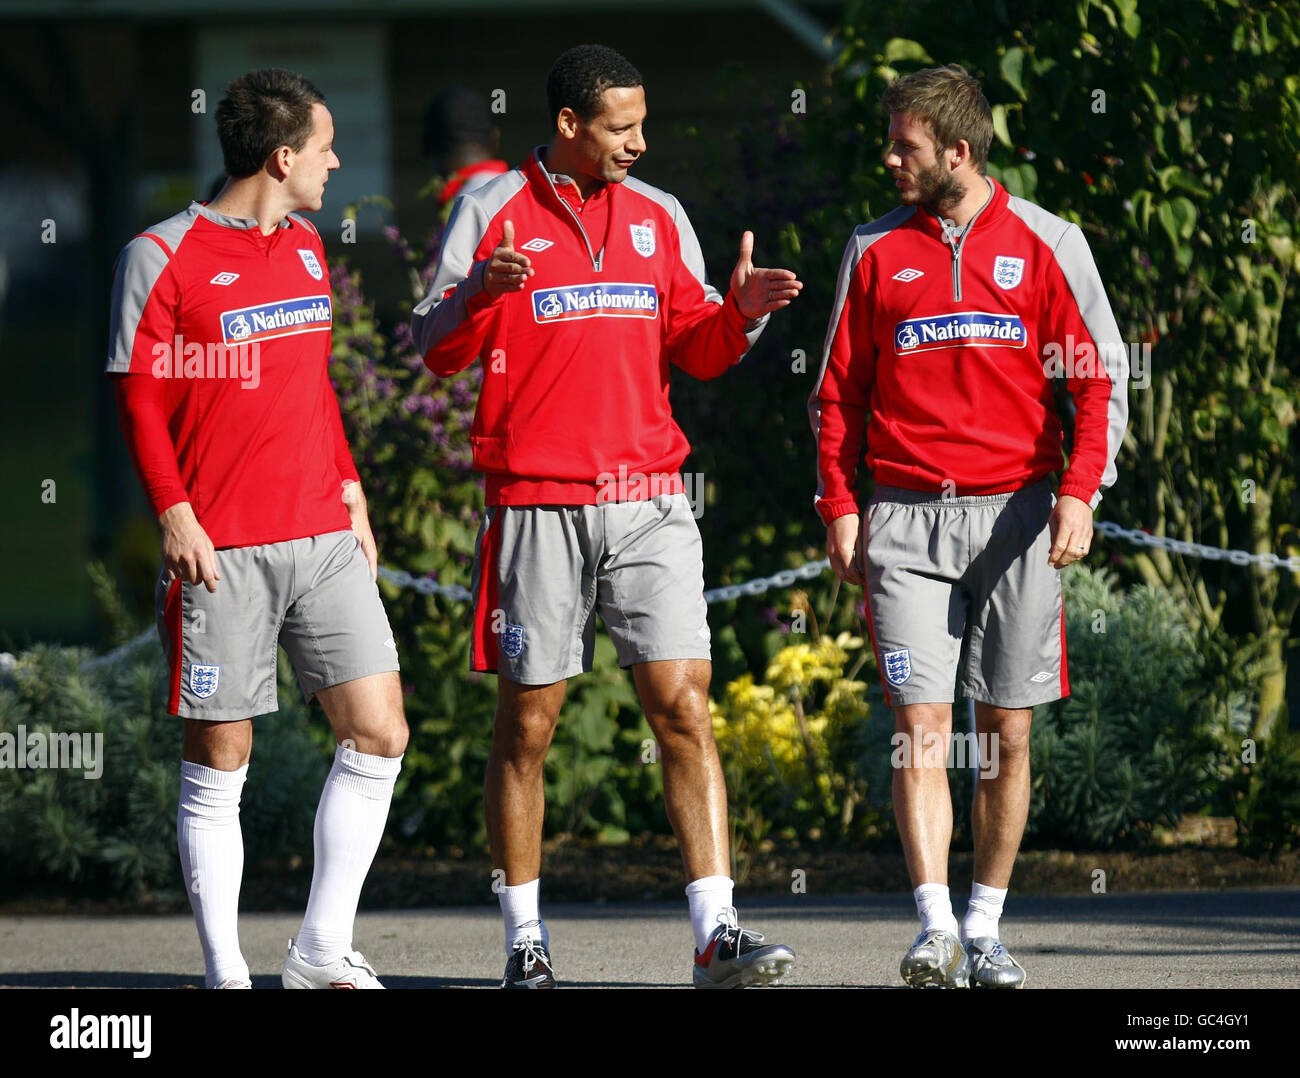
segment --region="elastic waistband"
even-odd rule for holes
[[[1044,478],[1017,490],[987,495],[960,495],[946,496],[941,493],[886,486],[877,486],[869,504],[885,502],[930,506],[937,508],[956,508],[1006,505],[1013,500],[1021,501],[1042,498],[1051,494],[1049,478]]]

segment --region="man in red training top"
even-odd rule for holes
[[[894,174],[902,206],[854,232],[842,261],[821,372],[809,404],[821,476],[815,504],[828,529],[828,559],[841,579],[866,586],[869,626],[889,705],[895,709],[893,801],[922,927],[900,970],[909,985],[1021,987],[1026,973],[1000,942],[998,924],[1027,815],[1030,793],[1028,743],[1033,707],[1068,695],[1060,569],[1087,554],[1092,536],[1092,511],[1115,476],[1115,460],[1127,421],[1127,355],[1081,229],[1008,192],[984,174],[993,120],[978,83],[958,66],[921,71],[893,82],[881,102],[890,119],[886,165]],[[967,914],[959,928],[946,885],[952,813],[946,768],[928,746],[947,742],[959,662],[964,665],[960,692],[975,701],[977,744],[993,746],[973,800],[974,882]],[[1054,499],[1048,477],[1062,465],[1062,427],[1053,405],[1053,377],[1063,371],[1075,406],[1073,447]],[[865,434],[875,491],[861,527],[854,482]]]
[[[771,312],[789,303],[802,287],[790,271],[752,267],[752,235],[746,232],[725,299],[708,285],[699,244],[677,199],[627,175],[646,148],[642,127],[647,110],[641,76],[624,57],[608,48],[587,44],[561,54],[547,78],[552,137],[525,164],[455,201],[431,292],[413,311],[414,336],[432,372],[448,377],[481,357],[485,373],[472,433],[476,467],[487,476],[486,507],[474,564],[472,668],[500,674],[494,742],[486,776],[485,809],[494,863],[506,871],[501,897],[508,959],[503,987],[553,987],[548,935],[537,906],[544,806],[542,768],[570,677],[590,669],[596,612],[603,616],[624,667],[631,667],[642,706],[662,752],[667,811],[682,851],[696,950],[693,978],[697,987],[733,987],[780,978],[794,953],[738,926],[729,874],[726,793],[707,706],[711,669],[700,538],[678,469],[690,448],[668,405],[670,363],[699,378],[716,378],[744,356]]]
[[[313,881],[305,919],[284,960],[284,988],[383,988],[373,970],[351,944],[359,893],[382,834],[407,738],[395,643],[375,584],[377,556],[362,493],[328,375],[333,306],[323,244],[315,228],[296,211],[320,209],[329,172],[337,168],[332,119],[319,90],[293,72],[262,69],[232,81],[215,115],[228,179],[211,204],[195,204],[132,239],[118,258],[113,286],[108,370],[115,380],[123,433],[163,533],[163,573],[158,583],[157,618],[170,672],[168,709],[185,723],[178,828],[179,852],[205,958],[208,988],[251,988],[236,929],[243,856],[238,807],[252,747],[252,717],[277,711],[277,644],[285,646],[306,699],[319,699],[339,743],[316,815]]]

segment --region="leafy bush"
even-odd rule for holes
[[[102,776],[93,780],[74,770],[0,768],[0,852],[9,882],[76,884],[78,894],[115,894],[137,900],[184,901],[175,830],[181,753],[181,722],[165,713],[166,675],[155,645],[151,645],[112,666],[90,672],[81,668],[88,655],[84,650],[41,645],[21,655],[0,688],[0,734],[67,733],[102,735]],[[241,808],[246,863],[311,854],[314,812],[328,767],[309,737],[300,695],[285,666],[280,679],[281,714],[256,720],[253,752]]]
[[[1203,680],[1205,658],[1188,614],[1174,593],[1147,585],[1115,591],[1113,573],[1080,566],[1070,569],[1066,579],[1066,626],[1071,694],[1066,700],[1038,708],[1031,743],[1033,793],[1028,834],[1041,841],[1102,848],[1141,840],[1156,823],[1174,824],[1181,814],[1207,806],[1229,765],[1231,734]]]

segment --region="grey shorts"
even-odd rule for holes
[[[1010,494],[942,498],[926,493],[879,486],[863,517],[868,622],[889,706],[953,702],[957,687],[963,695],[1001,708],[1026,708],[1069,695],[1060,572],[1049,565],[1050,539],[1048,520],[1055,502],[1047,479]]]
[[[160,575],[156,591],[156,618],[169,669],[168,713],[178,716],[218,721],[238,720],[277,711],[277,646],[285,647],[307,701],[321,689],[369,675],[399,669],[396,646],[381,599],[358,540],[351,529],[276,543],[216,550],[220,579],[215,592]]]
[[[474,598],[470,666],[476,671],[497,672],[523,685],[550,684],[591,669],[596,613],[603,617],[623,668],[646,661],[710,658],[710,638],[703,595],[702,543],[687,494],[681,493],[643,500],[576,506],[493,506],[486,509],[478,536],[471,588]]]

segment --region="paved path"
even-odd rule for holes
[[[1029,988],[1300,988],[1300,888],[1231,891],[1011,899],[1003,940],[1029,972]],[[0,917],[0,987],[168,987],[201,983],[202,960],[191,918],[184,916],[124,917],[59,917]],[[743,923],[793,947],[800,958],[785,983],[793,987],[901,987],[897,963],[917,930],[907,896],[824,898],[809,895],[742,907]],[[689,984],[691,943],[684,902],[628,905],[558,904],[546,908],[558,978],[565,986],[680,987]],[[504,965],[500,921],[495,909],[487,907],[363,913],[358,918],[356,941],[390,988],[496,987]],[[278,987],[283,952],[300,919],[290,914],[252,914],[241,917],[241,938],[257,987]]]

